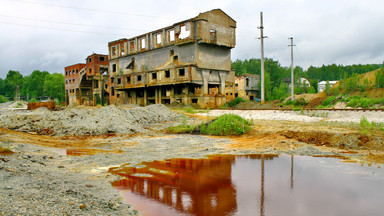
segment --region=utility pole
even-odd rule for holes
[[[291,48],[291,101],[294,101],[294,74],[293,59],[293,46],[296,46],[294,45],[293,44],[293,37],[289,37],[291,38],[287,38],[291,40],[291,44],[287,46],[290,46]]]
[[[264,37],[263,32],[263,14],[264,13],[260,12],[260,27],[257,28],[260,29],[261,33],[261,35],[259,39],[261,40],[261,104],[264,104],[265,100],[265,96],[264,73],[264,44],[263,39],[268,37]]]

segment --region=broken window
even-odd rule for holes
[[[111,77],[111,82],[113,85],[114,81],[114,77]]]
[[[156,40],[156,44],[161,44],[162,40],[161,38],[161,34],[156,34],[158,35],[155,35]]]
[[[134,69],[135,58],[132,58],[130,63],[127,65],[126,69]]]
[[[88,62],[91,62],[92,58],[90,56],[88,59]]]
[[[105,89],[108,89],[108,84],[105,84]]]
[[[140,39],[140,41],[141,49],[145,49],[146,47],[146,42],[145,38],[144,38]]]
[[[115,46],[114,47],[113,46],[111,51],[113,56],[117,55],[117,50]]]
[[[129,75],[127,78],[127,83],[129,83],[130,85],[131,81],[131,77]]]
[[[123,48],[121,51],[121,55],[122,57],[125,53]]]
[[[68,75],[68,71],[65,71],[65,75]]]
[[[111,95],[114,96],[115,92],[114,87],[112,87],[111,90]]]
[[[170,78],[170,70],[165,70],[165,78]]]
[[[76,73],[78,73],[78,69],[76,69]]]
[[[236,82],[235,87],[238,87],[238,83],[237,84]]]
[[[249,78],[246,78],[246,85],[248,88],[249,84]]]
[[[142,77],[143,76],[139,75],[137,77],[137,81],[141,81]]]
[[[76,71],[74,70],[72,70],[72,74],[75,74],[74,72]]]
[[[179,76],[185,76],[185,69],[184,68],[180,68],[179,71]]]
[[[121,84],[121,78],[117,78],[117,84]]]
[[[116,72],[116,64],[113,64],[112,67],[112,72]]]
[[[89,74],[92,74],[92,69],[90,67],[89,72]]]
[[[169,42],[173,42],[175,39],[175,31],[173,30],[172,30],[168,31],[169,36],[168,34],[168,36]]]
[[[99,59],[101,61],[105,61],[105,59],[102,55]]]
[[[187,29],[187,26],[182,26],[181,25],[181,29],[179,37],[180,39],[184,39],[189,37],[190,35],[190,31],[188,27]],[[189,27],[189,24],[188,26]]]
[[[216,30],[211,29],[210,32],[210,40],[214,42],[216,41]]]

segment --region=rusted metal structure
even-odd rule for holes
[[[235,34],[236,22],[219,8],[207,12],[201,13],[194,18],[179,22],[167,27],[132,38],[113,41],[108,44],[109,50],[110,98],[110,104],[136,104],[144,106],[151,104],[170,104],[176,102],[187,104],[193,104],[197,107],[203,108],[220,106],[226,102],[225,91],[226,84],[233,83],[235,78],[234,73],[231,69],[231,49],[235,47],[236,41]]]
[[[81,63],[65,67],[65,92],[66,104],[67,106],[88,105],[104,104],[104,101],[109,102],[109,90],[108,59],[108,55],[96,54],[94,53],[86,58],[86,64]]]

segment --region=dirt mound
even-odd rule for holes
[[[147,132],[149,127],[153,124],[168,121],[174,121],[179,119],[180,115],[172,111],[163,105],[159,104],[145,107],[126,108],[122,107],[117,107],[113,105],[100,108],[74,108],[57,111],[50,111],[46,108],[42,107],[32,111],[20,112],[16,113],[10,112],[4,112],[0,117],[0,126],[5,128],[27,132],[35,132],[39,134],[45,134],[61,136],[72,135],[96,135],[116,133],[120,134],[123,133],[127,134]]]
[[[280,134],[290,139],[295,139],[301,142],[304,142],[309,144],[313,144],[317,146],[322,146],[335,147],[343,149],[352,149],[356,150],[361,149],[369,149],[382,150],[382,139],[374,136],[360,133],[337,133],[321,131],[322,132],[316,131],[295,131],[287,130],[289,131],[280,132]]]
[[[32,103],[28,103],[28,108],[26,109],[31,110],[33,110],[41,107],[45,107],[49,109],[50,110],[56,109],[56,105],[55,102],[51,101],[49,102],[40,102]]]

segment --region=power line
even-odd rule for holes
[[[155,16],[151,15],[147,15],[135,14],[117,11],[112,11],[95,9],[85,8],[69,6],[58,5],[46,3],[32,2],[24,0],[12,0],[13,2],[17,1],[18,2],[31,4],[38,5],[42,5],[51,7],[64,8],[80,10],[87,11],[97,12],[113,14],[117,14],[133,16],[146,17],[154,18],[165,19],[175,20],[174,18],[166,17]]]
[[[41,28],[55,30],[71,32],[89,33],[96,34],[113,35],[122,35],[120,34],[109,33],[97,32],[87,31],[75,30],[63,29],[51,27],[39,26],[26,24],[16,23],[0,21],[0,23],[10,24],[13,25],[26,26],[30,27]]]
[[[55,23],[71,25],[81,26],[92,27],[104,28],[115,29],[121,29],[135,31],[146,31],[148,30],[138,29],[132,29],[117,27],[100,26],[94,25],[84,24],[74,23],[58,21],[48,20],[32,18],[22,17],[12,16],[6,15],[2,15],[0,14],[1,17],[6,17],[10,18],[26,20],[35,21],[44,22]]]

